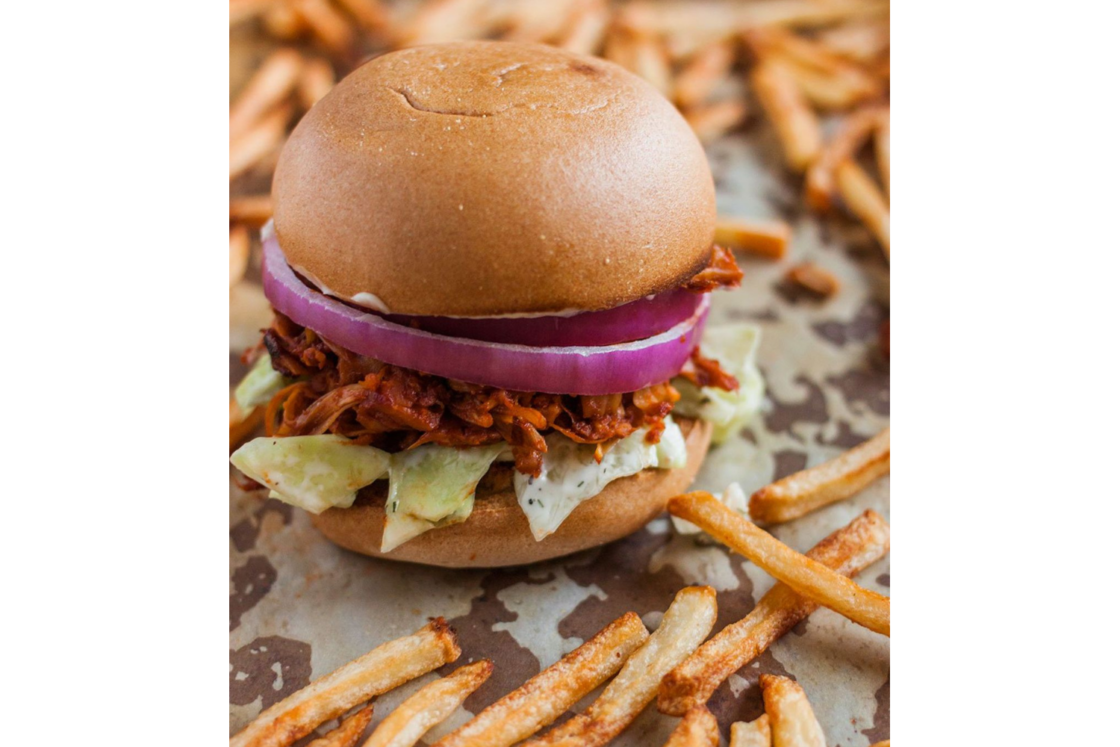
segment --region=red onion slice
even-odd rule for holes
[[[671,378],[680,371],[698,341],[711,302],[705,293],[693,316],[660,334],[633,342],[604,346],[536,347],[448,337],[396,324],[375,314],[356,309],[309,288],[295,274],[286,261],[274,236],[264,240],[263,284],[266,296],[275,308],[299,324],[356,353],[396,365],[447,378],[518,391],[581,395],[600,395],[634,391]]]
[[[394,322],[442,335],[494,342],[519,344],[537,347],[556,346],[602,346],[644,339],[668,330],[692,317],[701,303],[702,295],[679,288],[606,310],[583,312],[568,316],[546,316],[511,318],[467,318],[387,314],[386,318]]]

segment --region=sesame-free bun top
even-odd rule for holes
[[[487,316],[605,309],[672,288],[700,269],[709,256],[716,218],[713,182],[702,146],[674,107],[646,82],[613,63],[541,45],[498,42],[462,42],[404,49],[375,58],[345,78],[301,119],[281,154],[272,187],[276,236],[290,264],[326,293],[394,313],[455,316]]]

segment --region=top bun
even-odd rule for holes
[[[327,294],[392,313],[453,316],[541,314],[610,308],[676,286],[700,269],[709,257],[715,222],[714,187],[704,151],[684,119],[652,86],[615,64],[541,45],[494,42],[463,42],[404,49],[375,58],[345,78],[300,121],[281,154],[272,189],[277,238],[291,265]]]

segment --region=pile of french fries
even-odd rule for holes
[[[877,633],[890,636],[890,600],[850,580],[889,551],[889,524],[869,509],[801,555],[704,492],[680,495],[669,502],[669,512],[696,525],[773,576],[777,581],[748,615],[708,638],[717,620],[717,592],[707,585],[680,589],[652,635],[635,612],[626,613],[574,650],[439,740],[435,747],[507,747],[524,741],[526,747],[600,747],[621,734],[654,700],[662,713],[682,718],[666,745],[719,745],[718,724],[705,705],[720,685],[822,605]],[[267,709],[230,740],[231,747],[287,747],[323,724],[351,712],[338,726],[313,743],[317,747],[354,747],[373,719],[371,699],[459,658],[461,653],[454,631],[439,617],[416,633],[384,644]],[[851,495],[889,469],[889,430],[840,457],[769,486],[752,495],[751,511],[782,522]],[[483,658],[426,685],[379,721],[364,743],[364,747],[409,747],[446,719],[491,675],[493,663]],[[752,722],[731,725],[731,747],[824,747],[826,738],[801,687],[794,680],[763,674],[760,679],[766,714]],[[544,730],[589,693],[605,683],[602,693],[583,711],[558,726]]]

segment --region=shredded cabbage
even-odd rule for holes
[[[477,484],[492,464],[506,449],[503,444],[462,449],[437,445],[427,445],[392,455],[389,467],[390,487],[386,507],[386,519],[380,551],[386,552],[431,529],[465,521],[472,511]]]
[[[760,331],[755,325],[739,323],[709,327],[704,332],[700,347],[706,356],[715,358],[725,370],[735,376],[740,385],[738,391],[732,392],[713,387],[698,387],[682,377],[673,378],[672,384],[682,395],[674,410],[677,414],[704,419],[713,424],[713,441],[718,444],[740,431],[762,409],[765,389],[764,381],[755,363]]]
[[[266,404],[270,399],[286,385],[289,381],[272,367],[270,355],[261,355],[235,389],[234,398],[243,412],[248,412],[258,405]]]
[[[544,456],[540,475],[535,477],[516,472],[513,479],[515,492],[520,506],[527,517],[534,537],[539,541],[552,534],[580,503],[598,494],[612,481],[635,474],[649,467],[666,468],[683,466],[687,459],[684,438],[677,424],[667,417],[660,445],[649,444],[645,439],[648,429],[641,429],[618,441],[604,454],[601,464],[595,461],[593,446],[577,443],[560,434],[553,434],[546,438],[548,449]]]
[[[334,435],[312,435],[277,438],[261,437],[248,442],[231,455],[230,461],[246,475],[271,489],[273,495],[283,501],[317,514],[333,507],[345,508],[352,505],[359,489],[388,475],[391,455],[370,446],[354,444],[350,439]]]

